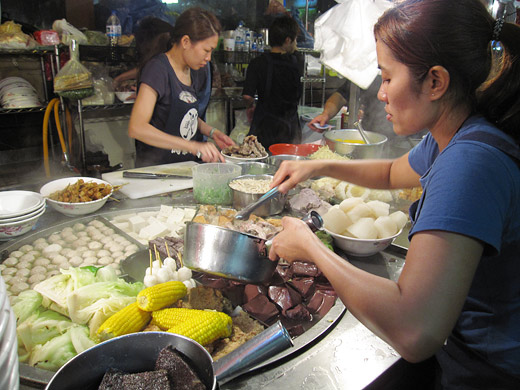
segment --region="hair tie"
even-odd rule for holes
[[[497,41],[499,41],[502,28],[504,24],[504,19],[503,17],[495,20],[494,26],[493,29],[492,40]]]

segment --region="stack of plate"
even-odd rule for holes
[[[39,100],[36,89],[26,80],[20,77],[8,77],[0,80],[0,103],[3,108],[13,109],[14,108],[18,108],[41,107],[42,105]]]
[[[12,389],[17,390],[19,387],[19,370],[17,350],[16,320],[8,299],[5,284],[2,277],[0,277],[0,389]]]
[[[0,194],[0,239],[8,239],[28,232],[37,222],[40,217],[45,211],[46,202],[44,197],[38,193],[29,191],[2,191]]]

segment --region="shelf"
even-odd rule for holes
[[[37,112],[41,112],[45,111],[46,107],[46,106],[42,107],[38,107],[18,108],[10,108],[8,109],[4,108],[0,108],[0,114],[11,114],[26,113]]]
[[[115,104],[105,105],[88,105],[82,104],[82,111],[85,112],[89,111],[106,110],[111,110],[120,109],[128,107],[132,107],[133,103],[113,103]]]
[[[54,53],[55,47],[53,46],[37,46],[39,47],[28,49],[30,48],[24,49],[16,49],[0,48],[0,55],[41,55],[49,53]]]

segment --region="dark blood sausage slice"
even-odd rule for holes
[[[270,286],[268,291],[268,295],[271,300],[281,308],[282,312],[295,306],[300,303],[301,303],[302,299],[300,295],[290,287]]]
[[[155,370],[166,370],[171,388],[177,390],[206,390],[206,386],[201,381],[196,373],[184,359],[180,353],[170,346],[168,346],[161,350],[156,361]]]
[[[321,318],[331,309],[335,302],[336,298],[335,294],[329,294],[326,292],[319,290],[317,290],[308,302],[307,307],[311,313],[315,313]]]
[[[270,319],[279,314],[279,312],[275,304],[273,303],[264,295],[259,294],[254,298],[243,306],[244,310],[252,315],[259,320],[267,323]]]

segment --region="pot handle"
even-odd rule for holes
[[[276,323],[231,352],[213,363],[213,368],[217,382],[221,385],[228,382],[242,374],[247,372],[256,365],[265,361],[293,345],[292,340],[288,332],[281,322],[277,321]]]

